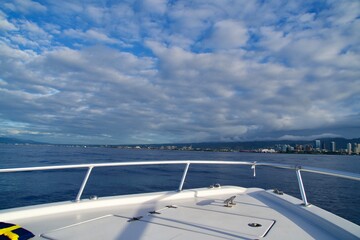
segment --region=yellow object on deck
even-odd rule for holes
[[[31,238],[34,237],[34,234],[33,234],[27,230],[18,225],[9,223],[0,222],[0,239],[6,239],[6,238],[10,240],[26,240]]]

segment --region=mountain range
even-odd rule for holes
[[[26,140],[14,138],[6,137],[0,137],[0,144],[48,144],[46,143],[38,142],[30,140]]]

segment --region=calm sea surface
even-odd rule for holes
[[[0,145],[0,168],[26,167],[71,164],[135,161],[166,160],[213,160],[269,162],[318,167],[360,173],[360,156],[337,156],[315,155],[276,154],[238,153],[198,152],[153,150],[131,150],[104,148],[89,148],[54,146]],[[0,209],[4,209],[22,206],[58,201],[73,200],[76,196],[86,172],[85,168],[75,170],[65,170],[19,173],[0,173]],[[93,195],[101,196],[171,190],[177,189],[184,169],[184,165],[175,165],[171,166],[144,166],[114,167],[94,169],[84,192],[83,199]],[[252,175],[252,171],[249,166],[198,166],[190,166],[184,188],[204,187],[216,183],[223,185],[237,185],[245,187],[258,187],[266,189],[278,188],[291,195],[300,198],[296,175],[294,171],[262,167],[258,167],[256,179]],[[315,174],[307,173],[301,173],[309,202],[345,218],[360,225],[360,182]]]

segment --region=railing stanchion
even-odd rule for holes
[[[252,170],[253,168],[253,176],[255,179],[256,175],[256,162],[257,164],[256,160],[251,167]]]
[[[90,166],[88,169],[88,170],[84,179],[78,193],[76,198],[75,201],[78,202],[80,201],[82,194],[86,185],[90,175],[93,168],[93,166]]]
[[[296,169],[296,173],[298,182],[301,195],[303,201],[303,205],[306,206],[310,205],[309,204],[307,200],[307,199],[303,183],[300,171],[301,171],[301,166],[297,166]]]
[[[187,174],[190,164],[190,162],[188,162],[185,167],[181,181],[179,186],[178,191],[182,191],[183,187]]]

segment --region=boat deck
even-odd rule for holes
[[[79,202],[65,202],[0,211],[0,220],[17,224],[27,229],[36,235],[35,239],[169,239],[360,239],[360,226],[357,225],[312,205],[304,207],[301,200],[285,194],[281,195],[258,188],[245,188],[228,186],[213,188],[192,189],[179,192],[163,192],[112,197],[100,198],[96,200],[83,200]],[[228,200],[228,206],[223,202]]]

